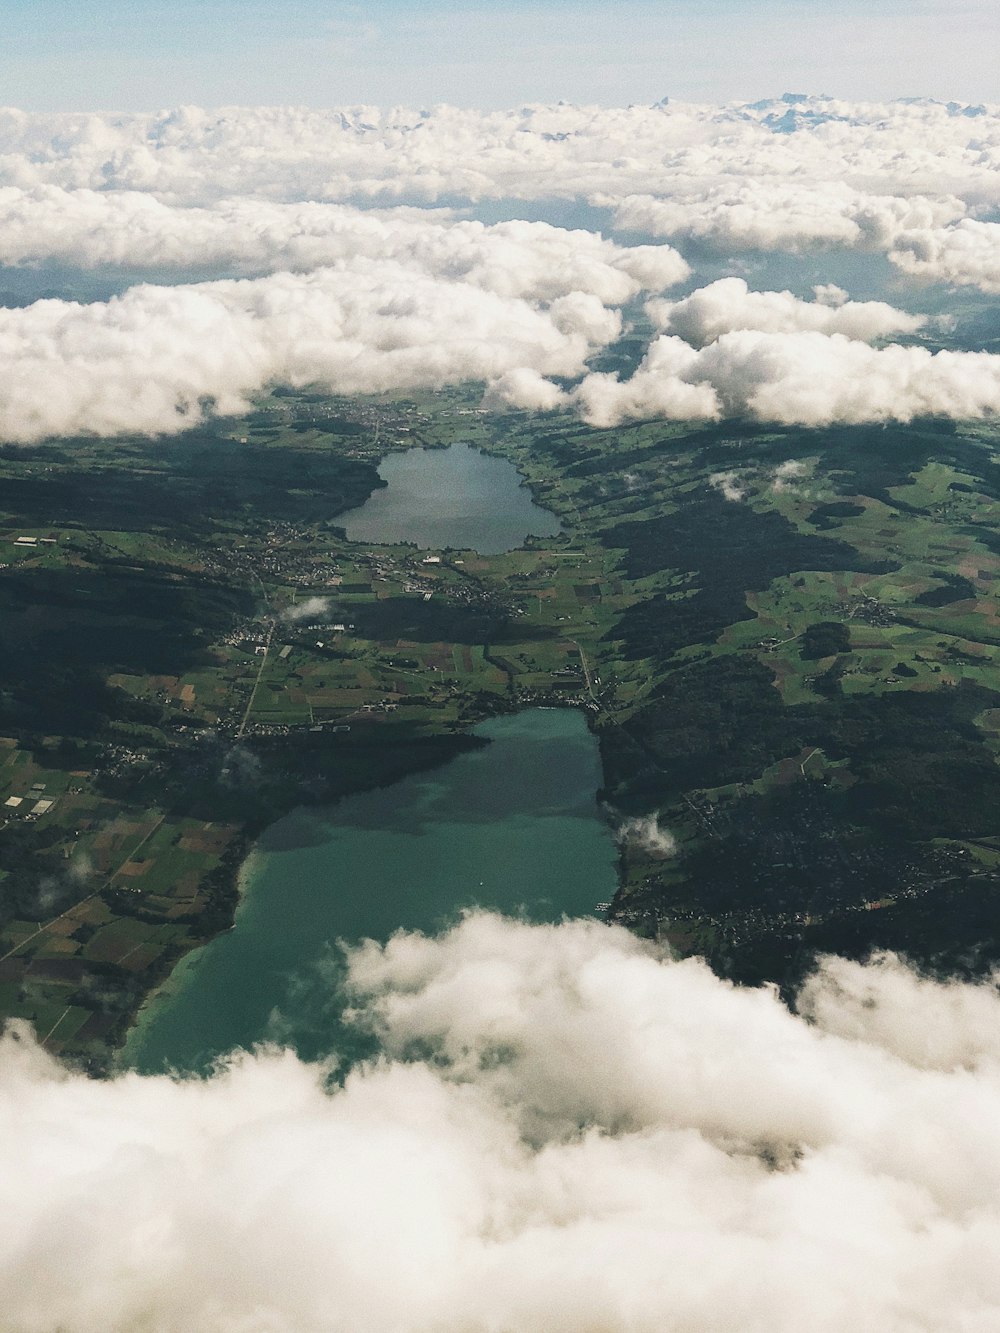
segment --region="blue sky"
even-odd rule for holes
[[[322,106],[362,102],[507,106],[526,101],[648,102],[664,96],[716,101],[754,98],[789,90],[825,92],[851,98],[925,95],[971,101],[1000,99],[995,57],[1000,47],[1000,4],[995,0],[614,0],[544,0],[490,5],[441,0],[375,0],[365,5],[324,0],[90,0],[0,0],[0,102],[32,109],[152,109],[179,103],[298,103]]]

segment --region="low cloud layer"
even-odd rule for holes
[[[0,255],[10,276],[9,303],[46,288],[45,276],[87,271],[83,291],[128,290],[104,304],[45,300],[0,314],[0,440],[32,443],[52,435],[178,432],[212,412],[240,413],[273,385],[325,387],[341,393],[407,390],[476,379],[486,385],[486,405],[544,411],[568,407],[601,426],[646,417],[713,419],[735,414],[800,425],[910,419],[916,415],[980,416],[997,410],[997,358],[927,354],[889,341],[933,334],[934,324],[906,307],[928,282],[1000,293],[1000,109],[923,101],[871,104],[789,95],[781,99],[716,107],[677,103],[617,108],[530,106],[492,113],[455,109],[184,108],[156,114],[44,116],[0,109]],[[753,276],[765,252],[809,265],[815,300],[793,291],[755,291],[740,277],[728,277],[672,299],[699,264]],[[588,372],[594,357],[627,329],[642,298],[658,332],[637,374],[627,382]],[[891,301],[856,301],[824,276],[825,255],[878,255],[875,271],[897,274]],[[477,211],[580,220],[583,228],[519,219],[483,223],[468,216]],[[176,285],[127,286],[139,275]]]
[[[199,250],[199,227],[189,215],[144,204],[138,211],[153,221],[129,239],[127,220],[102,218],[103,231],[73,240],[77,260],[117,246],[123,261],[160,262],[167,253],[193,263],[236,256],[245,237],[249,266],[279,267],[297,254],[307,270],[256,278],[171,286],[137,285],[111,301],[86,305],[46,299],[24,308],[0,311],[0,438],[28,442],[54,435],[177,432],[210,412],[241,413],[254,395],[271,385],[321,385],[346,394],[442,385],[462,380],[491,380],[528,366],[538,375],[578,376],[592,353],[614,339],[622,328],[618,307],[643,292],[661,291],[687,276],[687,265],[669,246],[619,247],[589,232],[570,232],[539,223],[514,222],[489,226],[400,217],[367,217],[352,210],[316,207],[309,235],[282,211],[245,205],[239,209],[239,227],[227,213]]]
[[[588,374],[574,391],[559,396],[559,404],[576,408],[593,426],[610,427],[627,420],[751,418],[768,422],[815,427],[896,420],[939,415],[968,420],[1000,412],[1000,356],[892,345],[878,348],[840,334],[826,335],[814,332],[774,333],[744,330],[724,334],[700,350],[674,336],[662,336],[653,343],[635,374],[625,381],[609,373]],[[530,406],[542,398],[539,386],[532,386],[529,401],[517,404],[517,386],[505,380],[508,405]]]
[[[394,263],[360,260],[347,267],[256,279],[171,287],[141,285],[108,302],[83,306],[54,299],[0,312],[0,438],[24,441],[85,432],[111,435],[126,432],[174,433],[196,423],[209,411],[232,415],[247,410],[252,396],[270,384],[323,385],[345,394],[441,385],[462,380],[489,380],[527,363],[546,375],[579,376],[589,355],[619,334],[620,315],[591,294],[573,290],[543,306],[457,281],[436,278]]]
[[[847,293],[834,286],[817,287],[813,302],[798,299],[789,291],[750,291],[744,279],[732,277],[716,281],[679,301],[654,300],[647,303],[647,311],[661,330],[677,335],[696,347],[703,347],[725,333],[743,330],[777,333],[809,331],[868,341],[893,335],[915,333],[927,322],[924,317],[907,313],[880,302],[857,302],[848,300]]]
[[[696,241],[718,254],[748,251],[803,253],[840,247],[875,252],[888,250],[906,230],[946,225],[965,215],[965,204],[953,195],[936,197],[884,194],[845,184],[836,174],[830,179],[782,179],[783,173],[771,171],[756,177],[750,174],[721,182],[699,180],[664,196],[634,195],[618,201],[606,200],[615,207],[615,223],[622,230]]]
[[[16,1031],[0,1045],[0,1280],[5,1328],[69,1333],[383,1330],[647,1333],[767,1329],[771,1333],[993,1329],[1000,1318],[1000,1036],[1000,1003],[995,986],[924,981],[890,957],[866,967],[830,959],[806,986],[793,1014],[769,991],[736,990],[697,961],[672,962],[625,932],[590,923],[537,927],[479,914],[438,938],[406,935],[352,952],[348,978],[359,1021],[376,1030],[386,1054],[331,1091],[321,1070],[274,1049],[238,1059],[206,1081],[127,1076],[102,1084],[65,1071]]]
[[[285,608],[281,613],[281,619],[286,622],[309,622],[326,616],[330,609],[331,603],[329,598],[314,596],[305,599],[301,602],[294,603]]]
[[[52,299],[0,313],[0,438],[28,443],[60,434],[178,433],[210,413],[241,414],[268,385],[323,386],[340,393],[369,393],[479,380],[488,383],[487,405],[546,410],[569,406],[599,427],[642,418],[717,419],[731,415],[813,426],[943,415],[970,419],[1000,410],[1000,356],[891,345],[872,348],[860,340],[920,329],[924,321],[879,302],[850,302],[828,286],[810,303],[785,292],[750,292],[741,278],[719,281],[678,302],[653,301],[650,311],[662,326],[684,332],[656,338],[632,378],[586,373],[589,359],[622,333],[623,319],[604,283],[622,282],[617,298],[666,277],[674,260],[612,251],[620,266],[594,262],[589,291],[577,266],[562,274],[544,264],[547,235],[535,277],[513,259],[509,284],[469,271],[456,278],[412,264],[363,256],[314,272],[166,287],[142,284],[107,302],[83,305]],[[571,392],[555,386],[551,377],[580,380]],[[632,260],[642,279],[625,273]]]
[[[943,232],[945,244],[965,244],[962,226],[989,218],[999,205],[1000,110],[919,99],[880,104],[791,96],[748,105],[705,106],[681,102],[623,108],[528,106],[495,113],[443,106],[425,110],[363,106],[324,111],[301,108],[182,108],[149,115],[36,115],[0,109],[0,249],[11,261],[185,265],[184,254],[271,268],[281,254],[291,269],[330,262],[332,204],[441,206],[505,199],[541,203],[580,200],[606,210],[617,228],[704,246],[722,256],[751,251],[805,253],[839,248],[890,254],[895,263],[930,233]]]
[[[619,846],[626,850],[636,848],[656,856],[665,857],[673,856],[677,849],[676,839],[670,831],[660,826],[656,813],[643,816],[635,816],[624,819],[616,827],[615,834]]]
[[[964,219],[951,228],[928,228],[904,232],[897,239],[889,255],[890,260],[906,273],[920,279],[961,287],[973,287],[992,295],[1000,295],[1000,223]]]
[[[721,208],[761,226],[767,213],[776,221],[779,248],[791,248],[797,231],[808,245],[877,234],[902,226],[943,225],[969,210],[1000,202],[995,160],[1000,112],[995,108],[922,100],[856,104],[833,98],[793,96],[746,105],[711,106],[680,102],[615,107],[531,105],[490,112],[444,106],[416,109],[358,106],[327,110],[287,107],[180,108],[149,114],[43,115],[0,109],[0,185],[152,193],[168,204],[203,205],[240,195],[286,203],[300,200],[447,203],[459,199],[589,199],[618,206],[637,197],[700,205],[700,214],[679,215],[669,224],[672,233],[706,231],[702,218]],[[751,246],[760,240],[736,231]],[[821,197],[809,200],[816,183]]]
[[[500,295],[545,302],[574,291],[588,293],[609,304],[622,304],[643,290],[658,291],[687,278],[689,267],[676,251],[664,244],[623,247],[590,232],[519,220],[485,226],[481,222],[450,218],[446,212],[405,208],[370,211],[320,202],[276,203],[248,197],[224,200],[210,207],[170,207],[149,194],[38,187],[31,192],[11,187],[0,189],[0,252],[6,265],[66,264],[86,269],[124,267],[131,270],[224,269],[247,275],[281,271],[304,272],[362,260],[391,262],[428,276],[460,281]]]

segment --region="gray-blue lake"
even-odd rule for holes
[[[601,778],[597,745],[579,712],[541,709],[489,721],[475,730],[492,742],[429,773],[413,776],[387,788],[350,797],[329,810],[296,812],[264,834],[244,873],[244,896],[233,928],[184,960],[167,985],[140,1016],[124,1051],[124,1062],[149,1073],[166,1067],[202,1071],[216,1055],[269,1038],[292,1044],[309,1058],[337,1049],[352,1055],[352,1038],[338,1026],[335,941],[388,938],[398,927],[435,931],[455,919],[463,906],[484,906],[542,921],[589,914],[616,889],[616,848],[594,800]]]
[[[557,516],[537,505],[517,469],[508,460],[483,453],[469,444],[457,443],[442,449],[413,448],[386,456],[377,469],[389,485],[374,492],[363,505],[339,515],[336,522],[345,529],[350,541],[376,543],[411,542],[424,549],[472,549],[487,555],[519,548],[528,535],[553,536],[561,530]]]

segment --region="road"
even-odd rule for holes
[[[240,725],[236,733],[237,741],[244,735],[267,661],[274,633],[274,623],[272,622],[269,628],[264,653],[261,658],[260,666]]]
[[[594,690],[588,662],[582,646],[575,640],[570,640],[578,652],[586,683],[588,692],[592,701],[599,704]]]

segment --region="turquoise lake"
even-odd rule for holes
[[[557,516],[535,504],[531,493],[513,464],[463,443],[440,449],[413,448],[386,456],[377,469],[389,485],[373,492],[363,505],[339,515],[335,521],[346,530],[348,540],[364,543],[412,543],[423,549],[473,549],[483,554],[495,554],[519,548],[528,535],[553,536],[561,530]]]
[[[349,1056],[359,1053],[338,1023],[336,941],[385,940],[398,928],[434,931],[454,920],[464,906],[484,906],[542,921],[588,914],[616,889],[616,847],[595,803],[601,775],[597,745],[578,711],[537,709],[483,723],[475,731],[492,743],[436,769],[373,792],[353,796],[326,810],[297,811],[267,830],[244,870],[244,895],[233,928],[187,958],[141,1015],[123,1051],[123,1063],[150,1073],[171,1066],[187,1071],[204,1070],[215,1056],[268,1039],[292,1045],[310,1059],[337,1050]]]

